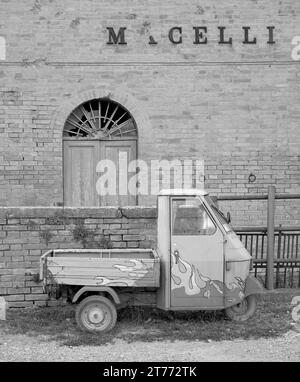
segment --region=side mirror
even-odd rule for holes
[[[227,212],[227,219],[226,219],[229,224],[231,221],[231,216],[230,212]]]

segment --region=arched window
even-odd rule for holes
[[[137,137],[137,131],[135,123],[133,119],[127,110],[119,104],[108,99],[99,99],[86,102],[78,107],[71,113],[66,121],[64,128],[64,137],[80,138],[89,137],[87,138],[105,139],[128,138]]]
[[[137,159],[137,126],[129,111],[117,102],[105,98],[90,100],[80,105],[70,114],[65,123],[63,133],[64,167],[64,204],[68,206],[120,206],[136,204],[136,195],[125,194],[124,187],[120,191],[120,176],[124,176],[124,160],[127,160],[127,166],[130,161]],[[107,170],[105,174],[115,178],[110,180],[110,189],[115,189],[115,193],[101,194],[96,184],[103,173],[97,173],[96,170],[99,166],[99,161],[107,160],[115,166],[115,172]]]

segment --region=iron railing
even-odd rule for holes
[[[279,226],[274,229],[274,283],[276,288],[292,287],[300,287],[300,226],[288,227]],[[253,258],[254,275],[262,280],[266,285],[267,252],[267,227],[236,227],[235,231]]]

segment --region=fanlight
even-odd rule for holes
[[[111,139],[124,137],[128,138],[137,136],[137,130],[133,119],[127,110],[117,103],[108,99],[98,99],[90,101],[84,103],[75,109],[69,116],[65,123],[63,134],[64,137],[85,138]]]

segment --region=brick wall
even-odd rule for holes
[[[156,210],[152,208],[141,207],[125,208],[64,208],[31,208],[0,208],[0,295],[4,295],[10,307],[23,307],[35,305],[42,306],[53,303],[47,300],[47,295],[43,294],[42,285],[34,281],[34,275],[38,272],[40,256],[48,250],[58,248],[152,248],[156,247]]]
[[[291,60],[292,38],[300,33],[300,3],[290,0],[258,0],[231,1],[208,0],[162,1],[154,0],[146,4],[137,0],[127,1],[65,0],[21,1],[0,1],[0,34],[7,38],[7,60],[0,63],[0,205],[13,206],[52,206],[63,201],[62,140],[63,120],[57,117],[62,109],[66,115],[82,101],[87,92],[109,96],[127,106],[126,100],[131,100],[129,110],[136,120],[139,133],[138,156],[149,163],[151,159],[203,159],[205,163],[205,187],[215,195],[225,192],[234,194],[265,193],[268,185],[275,185],[280,193],[299,193],[300,176],[299,153],[300,140],[299,127],[300,106],[299,91],[299,63]],[[112,46],[107,44],[107,26],[126,27],[127,45]],[[249,213],[248,203],[241,204],[235,215],[244,223],[255,224],[261,207],[255,206],[256,213]],[[298,223],[300,210],[298,202],[282,209],[282,215],[289,224]],[[208,45],[200,46],[193,44],[193,26],[207,26]],[[183,43],[175,46],[168,39],[168,30],[175,25],[183,29]],[[227,26],[226,33],[233,37],[233,44],[226,46],[218,44],[218,30],[219,25]],[[243,45],[242,25],[251,26],[251,36],[257,36],[257,45]],[[276,44],[266,44],[268,25],[275,26],[274,37]],[[154,205],[155,196],[140,198],[140,205]],[[149,35],[153,35],[159,44],[152,46],[148,44]],[[248,178],[250,173],[256,174],[256,182],[249,183]]]
[[[235,227],[248,226],[267,226],[267,200],[257,200],[245,201],[239,200],[241,201],[219,201],[219,206],[223,212],[230,211],[231,215],[232,223]],[[280,223],[283,226],[300,226],[300,199],[296,200],[275,200],[275,225],[279,227]]]
[[[26,207],[2,208],[0,210],[0,295],[4,295],[10,307],[42,306],[54,304],[43,292],[41,283],[34,281],[34,275],[38,274],[40,256],[49,249],[92,248],[156,248],[157,211],[155,207],[94,208]],[[219,206],[225,211],[229,210],[232,214],[232,222],[233,226],[250,225],[254,220],[259,225],[266,225],[266,208],[265,201],[244,202],[243,208],[239,202],[225,202],[220,201]],[[286,209],[282,207],[282,201],[276,201],[276,224],[287,221]],[[241,213],[242,208],[246,213]],[[300,224],[299,219],[296,224]]]

